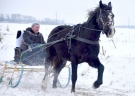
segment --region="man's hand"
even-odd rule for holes
[[[29,51],[30,51],[31,53],[32,49],[29,45],[28,50]]]

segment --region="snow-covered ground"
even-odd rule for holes
[[[78,70],[78,79],[76,85],[76,91],[78,95],[79,96],[135,96],[135,43],[135,30],[133,29],[121,29],[117,28],[115,36],[111,39],[106,38],[105,35],[101,35],[100,42],[101,46],[101,50],[99,56],[100,59],[102,63],[105,67],[103,85],[101,85],[101,87],[97,89],[93,89],[92,86],[93,82],[96,80],[97,76],[97,69],[92,68],[90,67],[85,63],[79,65]],[[46,91],[43,91],[40,86],[44,75],[44,72],[35,72],[27,71],[29,72],[24,72],[21,82],[18,87],[14,88],[11,88],[8,86],[9,78],[12,74],[8,72],[5,75],[1,84],[0,82],[0,96],[69,96],[71,95],[70,90],[71,92],[71,81],[69,85],[69,86],[64,89],[65,88],[61,88],[53,89],[52,86],[52,79],[51,77],[48,83],[48,87]],[[30,26],[32,24],[14,24],[0,23],[0,32],[2,33],[3,39],[1,44],[0,42],[0,62],[4,61],[13,60],[15,43],[15,39],[17,30],[23,30]],[[49,33],[55,26],[47,25],[41,25],[40,31],[44,36],[45,40],[46,40]],[[61,73],[59,77],[59,79],[62,85],[65,85],[68,79],[68,72],[67,68],[64,68]],[[2,67],[0,67],[0,73],[2,73]],[[104,51],[105,55],[103,55],[102,46]],[[17,77],[19,73],[15,73]],[[14,76],[14,80],[18,79]],[[8,31],[7,29],[7,25],[9,29]]]

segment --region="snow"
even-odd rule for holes
[[[116,32],[113,38],[114,39],[107,39],[105,35],[101,34],[100,42],[101,46],[99,57],[102,63],[105,67],[103,82],[103,84],[97,89],[93,89],[92,86],[97,77],[97,69],[88,66],[88,64],[84,63],[78,66],[78,78],[76,84],[76,91],[78,96],[135,96],[135,69],[134,71],[135,65],[135,29],[124,29],[116,28]],[[11,77],[12,73],[7,70],[6,71],[2,83],[0,83],[0,96],[71,96],[71,81],[67,88],[61,88],[53,89],[52,86],[52,82],[53,78],[51,76],[48,83],[48,86],[46,91],[45,91],[41,89],[41,84],[44,74],[43,70],[42,72],[25,71],[21,80],[21,82],[18,87],[14,88],[12,88],[8,86],[9,78]],[[15,39],[17,30],[23,30],[30,26],[32,24],[16,24],[0,23],[0,32],[2,33],[3,39],[1,44],[0,42],[0,62],[6,61],[13,60],[14,55]],[[46,40],[49,33],[55,26],[56,25],[41,25],[40,31],[43,35],[45,39]],[[66,85],[68,78],[68,72],[67,68],[64,68],[60,74],[59,79],[62,85]],[[19,72],[15,72],[14,79],[16,81],[19,75]],[[0,68],[0,76],[3,71],[3,67],[1,65]],[[103,47],[104,53],[106,55],[103,55],[102,47]],[[7,25],[9,29],[8,31],[7,29]]]

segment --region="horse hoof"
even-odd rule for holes
[[[95,81],[93,85],[94,90],[95,89],[99,88],[102,83],[100,83],[96,81]]]
[[[43,80],[41,84],[41,89],[45,91],[47,88],[47,80]]]
[[[57,88],[57,86],[55,85],[53,85],[53,88]]]
[[[71,95],[72,96],[77,96],[77,93],[76,92],[72,92]]]

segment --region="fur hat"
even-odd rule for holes
[[[36,25],[39,25],[39,23],[34,23],[30,26],[33,27]]]

